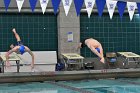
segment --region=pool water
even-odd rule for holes
[[[3,84],[0,84],[0,93],[140,93],[140,78],[123,78],[119,79],[109,79],[91,80],[73,81],[58,81],[60,82],[47,81],[42,83],[40,82],[19,83]]]

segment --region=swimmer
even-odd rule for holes
[[[81,41],[80,43],[77,48],[77,49],[82,48],[86,46],[95,54],[100,58],[100,62],[105,63],[105,60],[103,54],[103,49],[101,44],[96,40],[92,38],[87,38],[89,39],[85,39],[82,43]]]
[[[18,53],[16,54],[21,54],[22,55],[26,52],[28,52],[31,56],[32,58],[31,69],[35,68],[34,67],[34,55],[30,49],[26,46],[24,46],[20,38],[20,37],[16,31],[14,27],[12,31],[13,32],[17,41],[17,44],[11,44],[10,46],[11,50],[8,51],[5,56],[6,56],[6,66],[10,66],[9,60],[7,59],[9,59],[9,55],[14,52]]]

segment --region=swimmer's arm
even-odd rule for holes
[[[31,68],[34,68],[34,55],[30,49],[26,47],[27,51],[32,57],[32,59]]]
[[[15,53],[16,48],[14,48],[10,50],[6,53],[5,58],[6,56],[6,61],[8,61],[9,55],[13,53],[14,51]]]
[[[83,43],[79,43],[76,49],[77,49],[77,51],[81,48],[81,44]]]
[[[14,52],[15,52],[16,48],[16,47],[12,49],[7,52],[5,56],[6,58],[6,62],[10,62],[9,61],[8,58],[9,60],[9,55]]]
[[[9,56],[12,52],[13,53],[12,49],[8,51],[5,56],[6,58],[6,62],[8,62]]]

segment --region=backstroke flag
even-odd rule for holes
[[[11,0],[4,0],[4,2],[6,10],[6,12],[8,8]]]
[[[57,10],[59,6],[61,0],[52,0],[52,4],[54,9],[54,14],[58,13],[57,12]]]
[[[96,4],[98,11],[99,16],[101,17],[103,12],[104,7],[106,2],[106,0],[96,0]]]
[[[37,1],[38,0],[29,0],[29,1],[32,11],[33,12],[35,8]]]
[[[85,4],[88,15],[88,17],[89,19],[92,12],[93,8],[93,7],[95,3],[95,0],[85,0]]]
[[[110,18],[111,20],[113,16],[113,15],[117,2],[117,1],[110,0],[106,0],[106,2],[109,14]]]
[[[43,14],[44,14],[49,0],[40,0],[40,4],[42,9]]]
[[[16,0],[19,12],[21,11],[22,6],[24,2],[24,0]]]
[[[69,10],[72,3],[72,0],[62,0],[62,1],[64,8],[66,16],[68,15]]]
[[[130,22],[132,20],[136,7],[136,2],[127,2],[127,6],[130,19]]]
[[[140,3],[137,3],[137,5],[139,16],[140,14]]]
[[[84,2],[84,0],[74,0],[74,2],[76,10],[77,16],[81,15],[80,14],[80,11]]]
[[[120,17],[121,19],[123,16],[123,14],[126,6],[126,2],[118,1],[117,4],[118,9]]]

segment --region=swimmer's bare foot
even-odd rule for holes
[[[35,69],[34,68],[34,65],[32,63],[31,65],[31,70]]]
[[[15,28],[12,29],[13,33],[17,33],[16,32]]]
[[[104,64],[105,62],[103,61],[105,61],[103,57],[100,61],[101,62]]]

